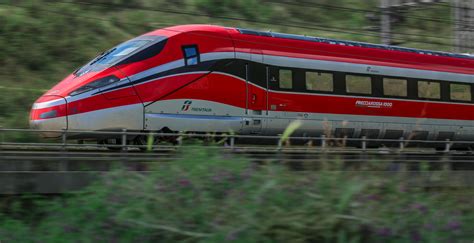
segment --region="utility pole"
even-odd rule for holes
[[[472,53],[474,50],[474,43],[473,45],[474,37],[474,0],[453,0],[452,7],[453,12],[454,48],[454,52],[465,53]]]
[[[432,4],[434,4],[446,1],[447,0],[379,0],[380,16],[379,20],[380,24],[380,33],[381,43],[387,45],[393,44],[392,37],[392,29],[397,22],[403,22],[403,18],[400,18],[407,9],[412,8],[420,7]],[[474,0],[452,0],[455,1],[465,1],[474,2]],[[371,21],[376,18],[374,16],[368,16]],[[368,27],[371,29],[373,27]],[[470,16],[474,16],[474,14]]]
[[[390,0],[380,0],[380,8],[381,12],[380,25],[381,43],[386,45],[390,45],[392,41],[391,26],[391,9]]]

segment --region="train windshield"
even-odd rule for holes
[[[81,76],[87,73],[93,71],[100,71],[111,66],[112,66],[150,46],[159,42],[164,39],[164,37],[156,36],[146,36],[142,37],[139,37],[123,43],[109,50],[102,53],[95,58],[84,66],[73,73],[77,76]]]
[[[96,64],[105,65],[113,63],[117,60],[122,58],[128,56],[133,53],[138,49],[146,45],[151,41],[147,40],[136,40],[134,41],[130,41],[122,44],[108,51],[103,53],[94,59],[91,63],[92,66],[92,64]]]

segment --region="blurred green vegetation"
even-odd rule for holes
[[[163,164],[150,173],[128,172],[120,170],[111,173],[99,182],[83,191],[53,200],[36,199],[0,201],[0,238],[1,242],[130,241],[160,241],[221,242],[225,241],[250,242],[260,241],[303,242],[409,242],[413,241],[442,242],[474,239],[472,228],[474,224],[472,194],[445,192],[434,193],[410,187],[396,176],[386,177],[329,170],[311,173],[292,172],[278,165],[255,166],[242,159],[230,158],[203,148],[185,152],[185,158],[170,164]],[[28,127],[28,112],[34,100],[64,77],[104,50],[147,31],[178,24],[205,23],[379,43],[377,32],[367,32],[364,27],[372,25],[361,12],[323,7],[324,5],[375,10],[376,0],[361,1],[349,0],[294,1],[272,0],[90,0],[83,1],[32,0],[0,0],[0,126],[11,128]],[[445,7],[435,6],[409,10],[404,15],[441,19],[447,21],[425,21],[411,17],[395,28],[396,32],[412,34],[408,36],[395,34],[396,38],[411,39],[401,44],[405,46],[449,51],[451,28],[449,21],[450,10]],[[441,42],[437,46],[428,42]],[[428,36],[446,37],[441,39]]]
[[[410,186],[402,172],[376,174],[368,168],[357,171],[341,171],[343,167],[334,163],[324,164],[322,170],[305,172],[288,170],[284,165],[268,163],[260,165],[203,147],[185,147],[181,148],[184,157],[170,163],[162,163],[148,168],[149,172],[133,172],[125,170],[117,170],[104,175],[100,181],[82,191],[54,199],[29,197],[21,199],[0,200],[0,235],[4,242],[183,242],[434,242],[467,242],[473,239],[474,214],[472,210],[473,200],[472,193],[455,193],[449,190],[432,191]]]
[[[28,112],[34,100],[60,80],[98,54],[115,45],[145,32],[171,25],[201,23],[240,27],[371,42],[379,42],[378,33],[367,31],[366,27],[375,25],[366,19],[366,12],[353,10],[350,8],[376,11],[377,1],[333,0],[310,1],[258,0],[118,0],[111,1],[101,0],[74,1],[66,0],[0,0],[0,126],[20,128],[27,127]],[[428,49],[449,50],[451,32],[449,8],[438,5],[407,10],[403,15],[412,17],[395,27],[395,32],[406,33],[414,36],[408,36],[396,34],[395,38],[409,39],[402,45]],[[443,21],[423,21],[419,17],[437,19]],[[440,41],[440,45],[428,44]],[[427,36],[439,36],[441,39]]]

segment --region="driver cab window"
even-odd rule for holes
[[[183,47],[183,51],[185,63],[186,66],[197,65],[200,61],[200,57],[198,49],[196,45],[191,45],[193,46],[185,46]]]

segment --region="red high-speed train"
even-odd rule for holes
[[[273,135],[280,134],[290,122],[299,119],[302,123],[295,136],[318,136],[330,133],[333,137],[396,139],[401,138],[423,140],[474,140],[474,56],[339,40],[206,25],[183,25],[156,30],[121,44],[103,53],[67,77],[36,101],[31,111],[31,127],[43,130],[108,130],[149,131],[232,132],[239,134],[252,134]]]

